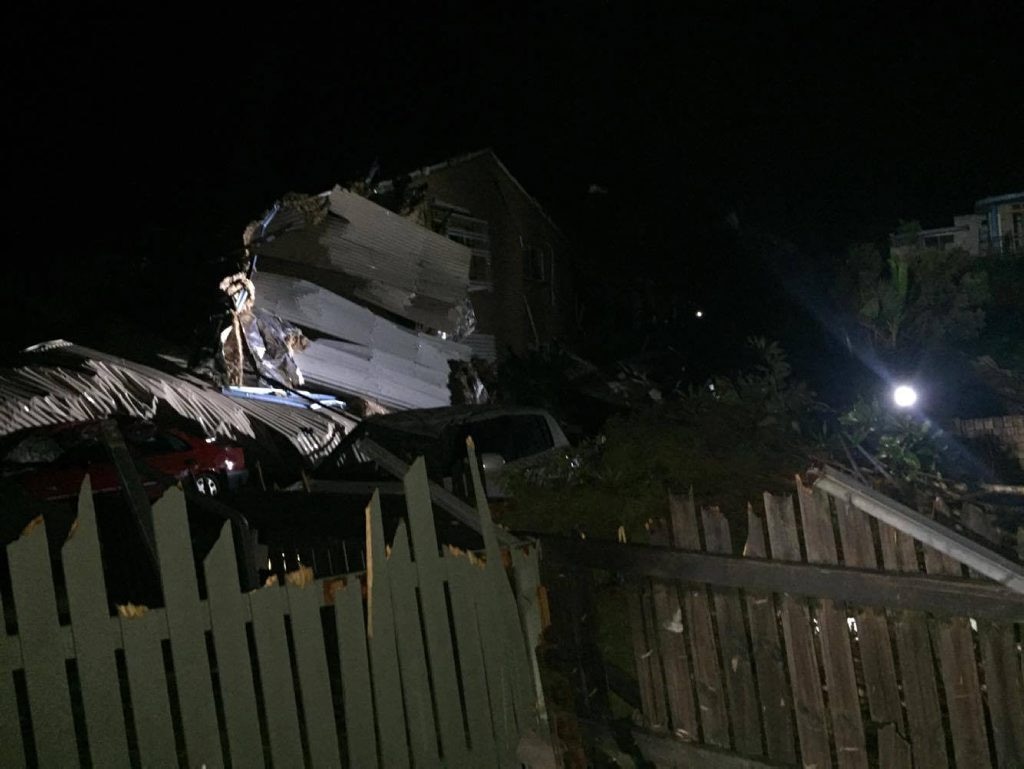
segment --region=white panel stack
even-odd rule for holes
[[[257,305],[291,322],[333,336],[315,341],[295,357],[308,385],[371,399],[391,408],[426,408],[451,404],[448,386],[449,360],[469,360],[470,347],[404,328],[343,297],[302,279],[261,272],[255,277]]]

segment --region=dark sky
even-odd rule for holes
[[[314,9],[152,15],[152,11],[19,11],[3,25],[6,183],[5,313],[46,312],[49,330],[85,318],[86,311],[52,309],[66,297],[89,295],[107,309],[124,293],[124,266],[158,261],[201,276],[204,263],[237,244],[244,226],[287,190],[316,192],[363,175],[376,159],[387,175],[489,145],[571,233],[595,224],[588,219],[587,185],[602,184],[623,230],[643,226],[648,250],[669,256],[687,249],[678,229],[736,210],[743,227],[793,241],[806,253],[828,258],[849,241],[880,236],[903,216],[941,224],[979,197],[1024,189],[1024,16],[1019,3],[960,5],[953,11],[893,9],[890,3],[693,3],[664,14],[623,3],[574,4],[572,12],[505,3],[499,13],[437,13],[425,6],[384,16],[360,16],[341,3]]]

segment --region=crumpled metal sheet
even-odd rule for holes
[[[197,422],[208,435],[228,438],[255,437],[253,419],[283,435],[307,461],[314,464],[326,457],[357,424],[356,419],[326,409],[312,410],[297,409],[292,406],[231,399],[195,380],[191,381],[150,367],[67,342],[60,340],[30,347],[23,356],[24,364],[0,370],[0,436],[28,428],[79,421],[89,421],[119,414],[152,420],[161,402],[184,418]]]
[[[348,433],[355,429],[358,423],[356,419],[325,408],[297,409],[293,405],[279,404],[247,399],[231,399],[236,401],[250,418],[285,436],[303,457],[315,466],[337,448]]]
[[[222,332],[222,356],[228,381],[232,385],[243,385],[245,362],[248,357],[242,348],[246,345],[261,377],[289,387],[301,387],[304,383],[303,375],[294,358],[294,351],[306,349],[309,342],[301,330],[265,309],[255,307],[256,291],[253,281],[243,273],[226,276],[218,286],[228,297],[232,304],[232,324]]]
[[[475,331],[477,324],[476,313],[470,300],[467,298],[454,307],[451,312],[453,331],[449,336],[455,341],[461,341],[468,337]]]
[[[288,193],[259,219],[251,222],[243,233],[243,244],[247,247],[252,247],[269,242],[290,231],[321,225],[326,219],[329,208],[329,195],[326,193],[318,195],[305,195],[297,193]]]
[[[291,387],[301,387],[304,383],[304,378],[297,364],[293,353],[295,349],[305,349],[309,343],[301,331],[270,312],[258,308],[238,316],[247,343],[259,367],[259,373],[267,379]]]

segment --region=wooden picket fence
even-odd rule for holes
[[[735,553],[729,522],[717,507],[696,510],[692,496],[670,496],[670,520],[651,530],[653,546],[541,540],[544,551],[566,575],[587,567],[633,575],[627,593],[643,727],[634,734],[640,749],[658,766],[754,767],[781,766],[903,769],[1024,767],[1024,595],[970,572],[960,562],[860,510],[849,500],[799,483],[796,509],[791,498],[765,494],[763,517],[750,510],[742,556]]]
[[[79,499],[77,521],[61,551],[62,580],[54,581],[44,525],[33,526],[7,548],[13,606],[0,606],[7,628],[0,636],[0,767],[136,766],[331,767],[521,767],[515,755],[521,736],[541,729],[544,716],[530,634],[539,632],[537,550],[529,544],[501,551],[485,504],[479,509],[486,548],[480,556],[438,548],[425,468],[420,459],[404,478],[408,513],[389,548],[384,542],[379,500],[375,494],[366,511],[367,571],[318,580],[297,578],[241,594],[231,532],[227,523],[202,566],[202,581],[197,581],[183,495],[172,488],[153,506],[155,537],[164,601],[160,608],[128,607],[113,617],[107,598],[91,492],[86,484]]]

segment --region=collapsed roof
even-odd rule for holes
[[[232,398],[199,379],[183,374],[176,375],[61,340],[29,347],[19,365],[0,370],[0,436],[28,428],[121,415],[152,419],[161,403],[181,417],[197,423],[208,435],[228,438],[255,437],[254,422],[285,437],[308,464],[319,463],[336,448],[359,420],[313,403],[307,408],[298,408],[292,403],[275,403],[264,400]]]
[[[470,360],[470,349],[465,345],[402,327],[360,305],[306,280],[261,271],[254,279],[259,306],[290,322],[333,337],[314,340],[294,356],[309,386],[353,394],[388,408],[421,408],[448,404],[449,360]]]
[[[276,273],[310,280],[329,290],[446,335],[460,338],[471,332],[474,324],[468,293],[471,250],[351,192],[336,186],[331,192],[307,198],[293,196],[282,201],[246,231],[245,244],[258,260],[259,268],[267,268]]]
[[[468,296],[471,250],[337,186],[331,192],[313,196],[288,195],[245,231],[243,239],[251,260],[249,272],[229,277],[221,287],[231,296],[227,282],[238,282],[240,304],[234,308],[236,325],[258,295],[261,312],[273,321],[274,315],[326,335],[305,346],[272,339],[300,365],[308,383],[333,392],[351,393],[385,409],[448,405],[449,360],[469,361],[471,349],[454,341],[472,333],[475,321]],[[170,373],[59,340],[31,347],[16,365],[0,372],[0,436],[25,428],[123,415],[152,419],[160,403],[212,436],[256,438],[255,422],[284,437],[307,463],[316,464],[335,449],[359,419],[325,406],[314,397],[291,389],[303,383],[302,374],[281,378],[262,368],[255,372],[261,383],[269,377],[283,384],[293,395],[254,397],[236,388],[220,388],[181,369]],[[269,331],[282,335],[293,331],[280,323],[252,324],[262,337],[246,332],[245,341],[259,364]],[[246,359],[239,346],[238,375],[243,375]],[[224,337],[242,345],[238,328]],[[430,330],[425,334],[403,326],[403,322]]]

